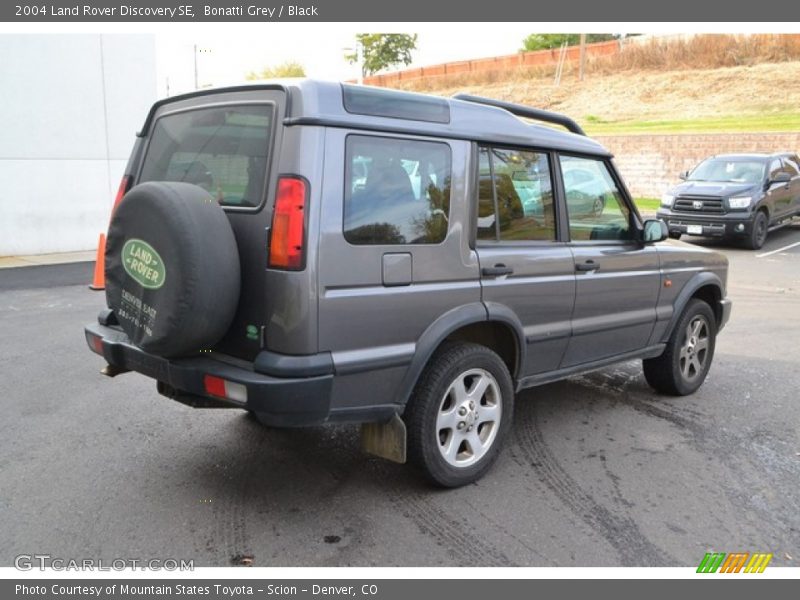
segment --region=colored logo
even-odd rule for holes
[[[165,278],[165,266],[160,256],[151,245],[141,240],[136,238],[126,241],[123,247],[122,254],[123,266],[127,273],[137,282],[144,287],[150,289],[158,289],[163,285]]]
[[[746,573],[763,573],[773,557],[772,553],[746,553],[706,553],[697,569],[696,573],[737,573],[741,572]]]

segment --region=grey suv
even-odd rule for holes
[[[134,147],[109,228],[106,255],[106,309],[84,330],[89,347],[105,359],[107,376],[134,370],[156,380],[159,393],[194,407],[246,408],[267,426],[286,427],[335,422],[360,422],[365,450],[402,463],[409,457],[438,485],[457,486],[476,480],[491,466],[512,423],[515,392],[621,361],[642,358],[647,381],[662,394],[691,394],[703,383],[712,361],[716,335],[727,321],[731,304],[726,298],[727,261],[722,255],[669,240],[663,221],[642,221],[607,152],[566,116],[468,95],[447,99],[373,88],[303,80],[205,91],[160,101],[151,109]],[[532,119],[566,127],[569,132],[528,122]]]

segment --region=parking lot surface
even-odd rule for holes
[[[0,373],[4,386],[0,429],[0,566],[11,566],[17,554],[45,553],[64,558],[192,558],[197,566],[607,566],[697,566],[706,551],[774,553],[772,566],[797,565],[800,558],[800,401],[800,244],[800,223],[774,232],[763,249],[755,253],[701,240],[696,243],[723,251],[731,261],[729,292],[734,304],[730,323],[719,338],[714,363],[705,385],[693,397],[658,397],[646,384],[636,361],[526,391],[519,396],[512,434],[496,467],[479,483],[449,492],[431,488],[413,470],[360,453],[357,427],[344,426],[289,430],[266,429],[239,411],[191,409],[159,396],[152,381],[134,373],[110,380],[99,374],[103,362],[86,348],[82,330],[104,304],[104,295],[88,291],[88,265],[0,270]]]

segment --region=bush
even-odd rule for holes
[[[266,67],[259,72],[250,71],[245,75],[246,80],[259,80],[280,78],[301,77],[305,77],[305,71],[303,65],[294,61],[288,61],[273,67]]]

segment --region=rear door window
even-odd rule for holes
[[[481,147],[479,151],[479,195],[477,239],[505,242],[552,241],[556,239],[555,207],[548,154],[528,150]]]
[[[272,131],[274,108],[271,104],[248,105],[201,108],[161,116],[155,123],[138,182],[155,181],[172,181],[192,183],[206,189],[222,206],[255,207],[260,205],[264,190]]]

